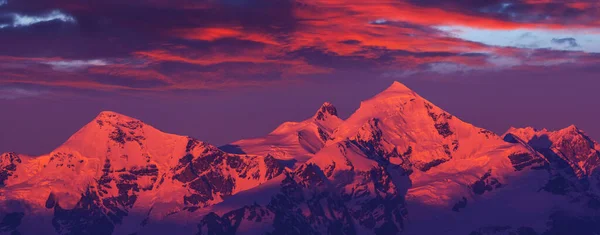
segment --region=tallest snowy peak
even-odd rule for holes
[[[96,116],[95,120],[98,121],[117,122],[121,122],[140,121],[136,119],[119,113],[111,111],[102,111]]]
[[[415,92],[413,91],[405,85],[397,81],[394,81],[391,86],[390,86],[382,92],[380,94],[394,93],[398,93],[415,94]]]
[[[413,92],[412,90],[405,85],[397,81],[394,81],[391,86],[387,88],[384,92],[390,91],[399,92]]]
[[[418,94],[403,84],[399,82],[395,81],[393,84],[383,91],[371,98],[362,102],[361,103],[361,107],[366,104],[375,105],[379,106],[383,104],[387,104],[394,105],[398,103],[402,103],[406,101],[411,101],[417,99],[422,99]]]
[[[402,83],[395,81],[393,84],[386,89],[375,96],[371,99],[369,100],[378,100],[390,98],[411,98],[418,97],[418,95],[413,91]]]

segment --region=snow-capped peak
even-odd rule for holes
[[[414,93],[414,91],[413,91],[405,85],[404,84],[397,81],[394,81],[391,86],[390,86],[383,92],[407,92]]]
[[[142,137],[145,124],[141,121],[125,115],[110,111],[102,111],[95,118],[70,137],[63,146],[76,147],[73,145],[78,145],[77,143],[81,142],[82,146],[88,145],[92,140],[97,145],[98,145],[97,141],[105,142],[112,139],[114,142],[124,144],[128,138],[128,136],[137,136],[138,139]]]
[[[165,133],[137,119],[125,115],[110,111],[103,111],[87,124],[70,137],[65,143],[53,151],[53,154],[66,153],[83,156],[88,158],[107,159],[119,159],[125,164],[143,165],[149,162],[155,162],[161,164],[168,165],[175,146],[184,145],[187,141],[187,137]]]
[[[265,137],[235,142],[229,146],[241,154],[231,154],[192,138],[164,133],[139,120],[111,111],[101,113],[50,154],[34,158],[11,153],[0,155],[0,214],[6,215],[0,225],[0,232],[32,234],[54,230],[60,234],[185,234],[189,233],[208,234],[285,234],[290,233],[313,234],[489,234],[544,231],[547,220],[559,228],[589,227],[556,223],[554,212],[586,205],[595,216],[599,186],[600,147],[575,126],[556,131],[515,128],[509,130],[514,141],[504,141],[492,132],[473,126],[444,111],[399,82],[394,82],[390,87],[366,101],[345,121],[338,118],[336,109],[331,103],[325,102],[313,116],[301,122],[286,122]],[[564,191],[571,178],[563,162],[568,163],[578,177],[589,179],[594,201],[581,194],[576,199],[547,194]],[[597,221],[581,217],[585,223],[573,219],[575,225],[585,225]],[[541,157],[535,146],[545,147],[546,160]],[[531,146],[531,142],[552,144]],[[549,230],[548,234],[569,234]]]
[[[519,128],[510,128],[504,136],[506,140],[510,140],[509,136],[515,136],[519,138],[530,145],[538,151],[542,153],[550,160],[556,161],[559,159],[568,163],[578,177],[582,177],[585,175],[590,175],[600,164],[600,145],[587,136],[584,132],[574,125],[567,126],[569,127],[554,131],[550,131],[546,129],[538,130],[531,127]]]
[[[237,153],[242,152],[248,154],[265,156],[269,155],[279,159],[294,159],[300,162],[303,162],[309,159],[324,146],[326,142],[330,140],[335,129],[343,122],[337,115],[337,110],[330,102],[325,102],[318,110],[313,117],[300,122],[286,122],[282,124],[266,136],[258,138],[240,140],[228,145],[220,147],[224,150],[233,153]]]
[[[322,121],[326,120],[329,116],[333,116],[337,117],[338,115],[337,110],[335,106],[329,102],[325,102],[319,109],[314,116],[314,119],[321,121]]]
[[[573,124],[565,128],[558,130],[557,132],[562,135],[573,135],[573,134],[577,135],[577,134],[581,135],[585,135],[582,130],[577,127],[577,126]]]
[[[508,131],[502,136],[507,140],[507,136],[514,136],[519,138],[526,142],[527,142],[535,136],[540,131],[532,127],[516,128],[518,127],[510,127]]]
[[[391,98],[400,99],[405,99],[420,98],[420,96],[415,92],[403,84],[399,82],[395,81],[393,84],[386,89],[365,102],[383,101]]]
[[[139,120],[131,117],[112,111],[102,111],[93,119],[96,121],[103,121],[116,123],[119,122],[128,122],[133,121],[142,122]]]
[[[422,128],[428,129],[419,134],[431,135],[437,138],[438,134],[435,129],[452,129],[453,126],[443,125],[452,119],[460,126],[467,125],[425,99],[404,85],[398,82],[394,82],[391,86],[366,101],[361,102],[359,109],[354,112],[337,130],[335,138],[339,139],[352,138],[361,127],[373,120],[378,120],[391,125],[388,129],[398,132],[410,133]],[[439,135],[446,135],[450,130],[443,133],[439,133]],[[431,128],[435,133],[428,133]]]
[[[532,127],[527,127],[519,128],[511,127],[503,136],[512,135],[518,137],[524,141],[535,146],[539,139],[548,139],[549,141],[556,142],[561,139],[570,138],[580,138],[588,140],[589,144],[593,145],[592,140],[580,129],[574,125],[569,126],[555,131],[544,129],[539,130]]]

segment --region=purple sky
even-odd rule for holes
[[[391,84],[393,80],[399,80],[439,106],[471,123],[501,133],[510,126],[531,126],[555,129],[575,124],[596,139],[600,139],[600,125],[596,124],[599,115],[600,33],[600,5],[598,1],[576,0],[401,0],[390,1],[328,0],[223,0],[199,1],[177,0],[128,1],[116,0],[91,1],[69,0],[0,0],[0,152],[11,151],[32,154],[41,154],[51,151],[102,110],[111,110],[138,118],[164,131],[191,136],[219,145],[243,138],[264,135],[284,121],[301,120],[311,116],[324,101],[334,102],[344,118],[353,112],[361,100],[367,99]]]
[[[358,75],[341,75],[333,79],[262,88],[245,89],[241,88],[215,92],[191,92],[156,94],[135,93],[125,94],[79,92],[66,94],[61,91],[48,91],[44,98],[36,97],[11,100],[0,100],[3,113],[0,117],[1,133],[0,152],[11,151],[36,155],[49,152],[103,110],[111,110],[138,118],[164,131],[184,135],[189,135],[217,145],[225,144],[239,139],[263,135],[269,132],[282,122],[292,120],[302,120],[313,115],[322,102],[329,101],[334,103],[344,118],[353,112],[361,101],[381,91],[391,84],[392,79],[386,78],[371,79],[368,74]],[[545,73],[525,73],[503,72],[447,76],[433,75],[427,78],[408,78],[400,80],[427,99],[462,119],[501,134],[511,126],[530,126],[555,129],[575,124],[584,130],[594,139],[600,139],[600,126],[597,122],[600,112],[598,106],[600,81],[594,76],[595,72],[568,71],[560,75],[550,71]]]

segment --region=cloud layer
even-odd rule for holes
[[[172,1],[121,1],[113,0],[86,2],[71,0],[32,0],[0,1],[0,86],[31,85],[99,90],[165,90],[220,89],[243,86],[261,86],[298,81],[312,77],[357,71],[370,73],[374,76],[412,76],[425,73],[470,73],[474,71],[519,70],[542,70],[550,66],[583,67],[599,66],[600,12],[597,1],[524,0],[520,1],[476,0],[456,0],[452,1],[430,0],[365,1],[349,0],[302,0],[270,1],[266,0]]]

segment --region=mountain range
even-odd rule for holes
[[[600,145],[575,126],[555,131],[527,128],[512,128],[502,135],[474,126],[443,110],[396,81],[389,88],[360,104],[359,108],[344,121],[331,103],[324,103],[312,117],[300,122],[285,122],[264,137],[241,140],[220,147],[189,137],[165,133],[137,119],[109,111],[102,112],[52,152],[41,156],[28,156],[16,153],[5,153],[0,156],[0,233],[11,234],[468,234],[476,235],[493,234],[600,234]]]

